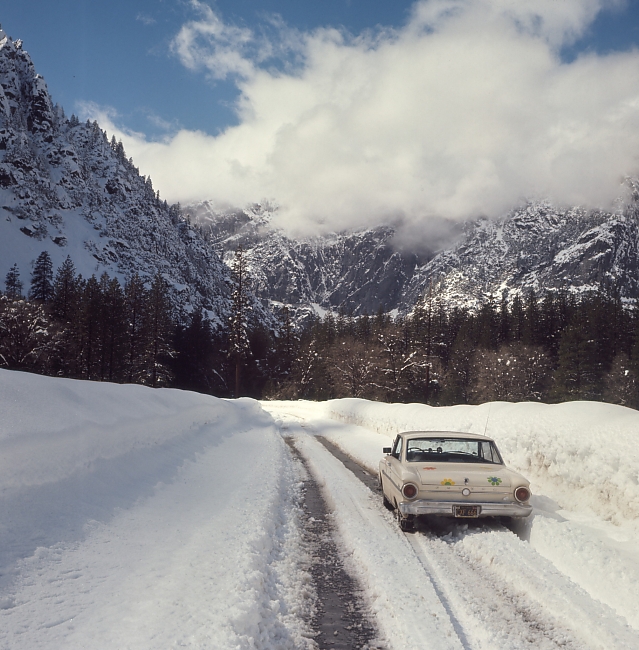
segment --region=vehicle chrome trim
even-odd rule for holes
[[[512,503],[503,503],[451,501],[442,502],[426,500],[421,499],[409,502],[401,502],[398,507],[403,515],[446,515],[454,518],[454,506],[465,505],[480,506],[480,511],[479,518],[499,516],[516,517],[528,517],[532,512],[532,506],[526,504]]]

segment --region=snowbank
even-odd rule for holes
[[[478,406],[431,407],[419,404],[384,404],[355,399],[327,401],[325,408],[327,416],[376,431],[385,437],[379,441],[384,444],[399,431],[414,430],[453,430],[487,434],[496,440],[507,464],[533,480],[538,479],[568,488],[575,499],[614,523],[639,519],[639,412],[620,406],[590,402],[572,402],[554,405],[531,403],[491,403]]]
[[[182,391],[56,379],[0,370],[0,648],[162,648],[181,646],[220,648],[311,648],[305,619],[314,601],[298,526],[299,477],[273,421],[251,399],[232,402]]]

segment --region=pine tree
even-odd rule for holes
[[[103,297],[100,284],[93,274],[84,286],[79,313],[79,323],[80,327],[79,342],[82,375],[88,379],[96,379],[100,377],[101,340],[100,333],[102,318]]]
[[[280,316],[280,325],[274,351],[276,357],[275,364],[276,372],[282,376],[286,376],[291,372],[292,365],[298,351],[299,341],[295,332],[288,307],[284,306],[281,311]]]
[[[118,381],[123,378],[124,352],[126,345],[126,316],[124,306],[124,294],[117,278],[110,279],[106,273],[101,278],[102,307],[101,322],[101,341],[100,350],[101,354],[100,371],[100,377],[109,381]]]
[[[500,346],[506,344],[510,341],[511,333],[511,318],[509,310],[507,295],[506,291],[503,291],[500,306],[499,319],[498,340]]]
[[[477,315],[477,325],[478,331],[477,338],[478,346],[484,349],[493,349],[497,347],[499,340],[499,320],[492,294],[487,301],[482,305]]]
[[[127,382],[132,383],[141,380],[144,374],[144,356],[147,345],[148,333],[146,325],[147,321],[146,315],[147,303],[146,292],[143,281],[138,275],[134,274],[125,285],[124,298],[126,333],[125,366],[126,370],[125,378]]]
[[[77,313],[79,299],[79,295],[78,279],[76,275],[75,268],[70,256],[68,256],[58,270],[53,282],[52,309],[54,317],[66,323],[74,319]]]
[[[372,334],[372,328],[371,319],[366,310],[357,320],[355,328],[355,336],[364,343],[368,343],[370,341]]]
[[[232,298],[231,315],[229,319],[229,356],[235,365],[235,398],[239,397],[240,393],[241,371],[242,365],[250,353],[250,344],[248,332],[249,318],[251,307],[249,296],[249,278],[242,246],[240,245],[236,251],[232,266]]]
[[[511,322],[512,340],[519,342],[524,338],[525,326],[525,316],[523,304],[520,295],[516,294],[512,301],[511,310]]]
[[[558,366],[553,376],[554,384],[552,394],[554,399],[559,401],[570,400],[590,400],[599,398],[603,388],[601,379],[602,375],[601,367],[597,360],[595,341],[589,337],[582,324],[574,324],[566,328],[562,334],[559,350]]]
[[[73,263],[69,255],[57,271],[53,284],[52,316],[61,329],[59,345],[56,350],[57,354],[52,360],[52,371],[60,376],[75,377],[83,376],[81,347],[82,337],[81,304],[84,287],[84,283],[81,277],[76,275]]]
[[[169,362],[174,353],[171,343],[173,324],[171,316],[171,306],[165,281],[158,272],[154,279],[147,297],[146,320],[146,329],[148,337],[145,358],[145,369],[149,385],[155,387],[169,384],[171,377]]]
[[[474,363],[475,351],[472,334],[472,321],[469,319],[464,322],[460,328],[453,346],[444,378],[445,382],[442,394],[442,400],[444,404],[464,404],[469,403],[475,378],[476,367]]]
[[[49,302],[53,295],[53,280],[52,261],[48,251],[43,251],[36,260],[32,276],[29,299],[45,303]]]
[[[530,345],[535,345],[539,342],[541,325],[540,320],[540,312],[537,297],[534,290],[531,289],[526,297],[525,306],[525,325],[523,335],[521,339],[523,343]]]
[[[18,300],[22,298],[23,283],[20,279],[20,273],[17,264],[14,264],[8,272],[5,281],[5,292],[7,297],[12,300]]]
[[[210,321],[202,310],[196,310],[190,316],[186,324],[182,323],[175,328],[174,343],[176,354],[172,362],[172,366],[174,373],[174,386],[181,388],[206,393],[227,396],[228,390],[221,373],[222,360],[217,352],[215,339]]]

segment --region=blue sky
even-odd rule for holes
[[[38,70],[44,77],[54,98],[70,114],[80,103],[89,101],[114,107],[129,127],[155,136],[164,132],[153,118],[158,118],[169,125],[214,132],[237,121],[231,105],[238,91],[230,81],[204,82],[202,74],[186,70],[170,52],[169,45],[183,23],[195,16],[192,7],[182,0],[0,0],[0,20],[6,32],[15,39],[22,39]],[[311,2],[288,0],[226,0],[209,3],[230,23],[257,28],[271,15],[278,14],[290,25],[306,30],[321,26],[339,26],[356,33],[380,24],[399,26],[405,22],[412,2],[405,0],[318,0]]]
[[[498,217],[528,198],[547,198],[559,204],[604,208],[613,205],[626,175],[639,176],[639,1],[611,0],[138,0],[0,0],[0,20],[8,35],[21,39],[54,98],[67,112],[94,119],[123,141],[127,152],[168,201],[212,200],[222,208],[266,200],[279,205],[278,224],[295,234],[387,223],[401,224],[410,239],[433,231],[441,218]]]
[[[166,128],[182,127],[203,130],[212,134],[237,121],[232,104],[239,91],[231,81],[204,81],[202,73],[189,71],[170,53],[169,44],[184,23],[194,17],[193,7],[183,0],[0,0],[0,20],[6,32],[15,39],[22,39],[38,70],[44,77],[54,98],[69,113],[76,110],[80,102],[91,102],[115,108],[128,127],[151,136],[161,135]],[[319,27],[333,26],[345,29],[354,34],[380,25],[398,27],[406,24],[413,1],[409,0],[220,0],[208,3],[229,23],[259,29],[270,15],[277,14],[289,25],[306,31]],[[628,2],[625,8],[603,11],[575,46],[565,47],[564,56],[568,59],[583,51],[605,52],[639,46],[639,2]]]

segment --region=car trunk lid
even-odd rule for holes
[[[419,466],[418,471],[422,485],[426,485],[433,489],[448,491],[457,491],[453,488],[461,489],[467,487],[477,491],[505,490],[511,487],[511,478],[503,466],[476,465],[472,466],[446,463],[432,464],[425,463]]]

